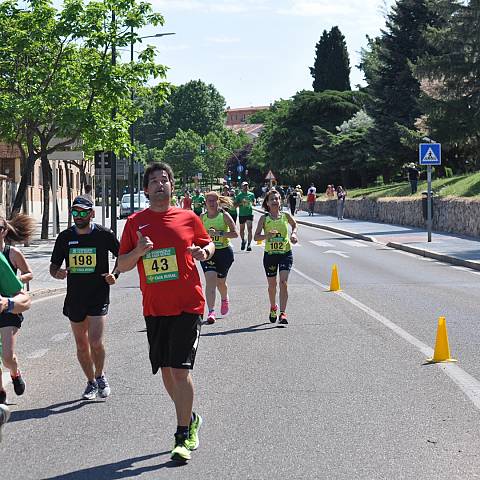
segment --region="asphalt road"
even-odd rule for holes
[[[179,467],[168,460],[175,428],[174,409],[162,386],[160,376],[151,376],[136,271],[120,277],[120,283],[113,289],[107,336],[107,371],[112,388],[111,398],[89,402],[79,400],[84,384],[67,321],[61,314],[62,296],[35,301],[19,336],[18,351],[27,382],[26,395],[17,398],[9,385],[8,390],[13,412],[0,447],[1,480],[50,479],[196,478],[201,479],[469,479],[480,478],[479,402],[475,400],[480,372],[477,360],[480,334],[477,327],[479,287],[478,273],[302,225],[299,235],[301,245],[294,247],[294,268],[289,284],[289,327],[283,328],[268,323],[268,300],[262,264],[262,248],[255,245],[251,253],[238,251],[229,277],[232,312],[213,326],[204,325],[194,372],[197,395],[195,405],[204,418],[199,447],[188,465]],[[452,355],[460,361],[454,368],[424,364],[426,349],[434,345],[438,316],[446,316]],[[343,293],[327,292],[333,263],[337,264]]]

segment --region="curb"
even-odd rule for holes
[[[421,256],[430,258],[457,266],[462,266],[478,270],[480,270],[480,262],[473,260],[465,260],[447,255],[434,252],[393,242],[384,243],[380,242],[373,237],[369,237],[364,235],[329,226],[316,224],[302,220],[295,219],[297,223],[341,234],[366,241],[376,243],[380,245],[384,245],[391,248],[404,251]]]
[[[66,287],[60,287],[56,288],[50,288],[38,289],[28,292],[27,292],[32,299],[36,299],[41,298],[60,293],[66,293],[67,289]]]

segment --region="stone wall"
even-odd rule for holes
[[[422,212],[422,198],[390,197],[375,199],[364,198],[360,199],[352,199],[346,198],[344,218],[360,219],[400,225],[412,226],[424,228],[426,224]],[[455,233],[475,237],[480,237],[480,200],[455,197],[447,197],[443,198],[434,198],[433,205],[433,231]],[[336,200],[318,199],[315,205],[315,212],[332,216],[336,216]],[[302,210],[308,210],[307,203],[303,201],[301,206]]]

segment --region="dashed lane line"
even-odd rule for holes
[[[433,357],[433,349],[428,346],[406,331],[382,315],[344,292],[340,291],[335,294],[358,308],[366,313],[371,317],[379,322],[409,343],[422,353],[426,358]],[[448,363],[438,363],[437,365],[446,375],[450,377],[453,381],[465,394],[472,402],[476,408],[480,410],[480,382],[475,378],[459,367],[458,364]],[[330,287],[319,282],[300,271],[296,268],[292,268],[293,271],[311,283],[325,290]]]

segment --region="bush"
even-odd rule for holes
[[[445,167],[445,177],[448,178],[452,178],[453,176],[453,172],[452,168],[448,167]]]

